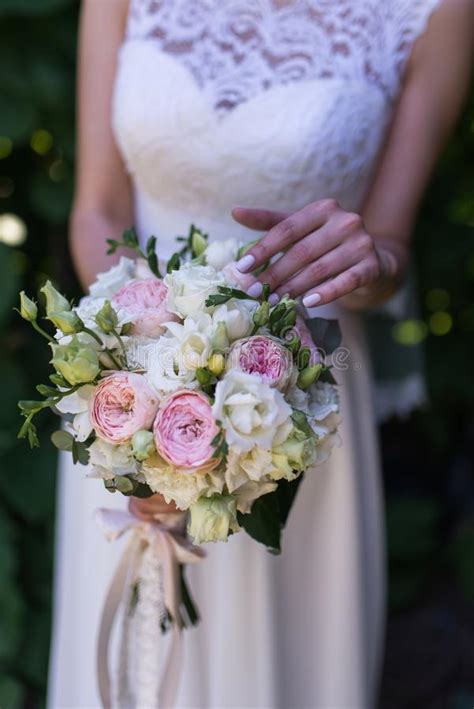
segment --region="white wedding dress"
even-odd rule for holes
[[[209,232],[211,238],[254,238],[254,234],[234,223],[229,212],[234,205],[259,206],[291,212],[318,198],[336,197],[345,209],[358,211],[368,187],[397,96],[409,51],[440,0],[174,0],[131,0],[126,36],[120,51],[112,118],[117,141],[134,184],[136,226],[142,238],[156,233],[160,258],[169,257],[175,249],[174,236],[186,233],[191,222]],[[337,372],[342,398],[342,446],[334,451],[328,463],[306,475],[285,530],[282,555],[276,558],[241,532],[225,544],[208,545],[206,560],[188,570],[188,577],[202,615],[201,625],[185,634],[185,656],[178,705],[189,708],[369,709],[374,703],[383,646],[385,573],[381,485],[371,397],[371,381],[363,330],[358,316],[332,306],[311,313],[339,317],[349,355]],[[99,481],[85,479],[85,470],[63,459],[59,490],[54,627],[49,690],[49,709],[99,707],[95,671],[95,638],[104,594],[124,542],[107,543],[92,521],[96,506],[125,506],[126,499],[106,492]]]

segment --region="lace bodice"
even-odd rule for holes
[[[358,210],[367,190],[413,42],[425,26],[432,10],[441,0],[131,0],[126,35],[120,51],[112,117],[116,136],[135,188],[136,221],[140,233],[159,232],[164,257],[175,248],[171,238],[194,222],[209,231],[212,239],[221,235],[248,238],[248,232],[230,219],[230,208],[239,204],[293,211],[318,198],[336,197],[346,209]]]
[[[217,114],[222,114],[261,91],[276,85],[311,79],[340,78],[363,81],[378,87],[388,100],[393,100],[398,91],[406,60],[414,40],[424,25],[430,9],[438,0],[279,0],[132,0],[127,33],[127,39],[151,39],[165,52],[175,55],[192,73],[199,86],[206,91]]]

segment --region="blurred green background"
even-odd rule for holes
[[[471,709],[474,703],[474,376],[474,103],[472,99],[437,170],[420,215],[415,242],[421,309],[420,320],[408,322],[393,334],[409,347],[418,342],[425,344],[431,406],[403,421],[392,420],[382,426],[390,574],[390,614],[381,704],[384,709],[409,707]],[[33,454],[15,438],[19,422],[15,401],[31,397],[36,383],[45,379],[48,352],[13,311],[19,289],[33,293],[49,274],[70,294],[78,291],[67,253],[67,221],[73,187],[75,58],[78,0],[0,0],[0,369],[2,373],[0,427],[0,708],[43,707],[45,698],[51,607],[52,550],[54,526],[55,452],[47,444]],[[47,437],[52,420],[44,415],[42,436]]]

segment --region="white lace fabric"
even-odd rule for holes
[[[396,97],[405,66],[414,41],[423,30],[431,11],[440,0],[267,0],[131,0],[127,39],[147,39],[153,41],[165,52],[176,56],[191,72],[199,86],[206,91],[217,115],[221,115],[272,86],[306,80],[338,78],[362,81],[376,86],[390,102]]]

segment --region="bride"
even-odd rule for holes
[[[468,85],[473,46],[474,4],[469,0],[91,0],[84,0],[80,32],[79,114],[77,189],[71,223],[72,254],[84,287],[111,264],[103,243],[134,222],[141,239],[157,233],[159,257],[168,258],[174,250],[173,238],[194,222],[214,239],[252,240],[257,229],[263,237],[240,262],[242,272],[258,269],[270,255],[285,254],[260,275],[252,294],[266,281],[277,294],[301,296],[310,313],[339,317],[347,354],[337,372],[342,398],[342,444],[325,465],[306,477],[285,530],[283,555],[276,558],[241,533],[224,545],[209,546],[206,560],[189,570],[189,579],[202,615],[201,625],[185,634],[186,649],[178,705],[184,707],[363,709],[374,706],[383,648],[385,572],[380,476],[365,338],[359,312],[389,298],[403,279],[416,212],[437,156],[459,112]],[[63,462],[60,479],[54,626],[49,695],[50,709],[99,707],[94,664],[96,631],[105,590],[121,550],[121,542],[109,546],[94,525],[93,512],[99,506],[124,506],[127,502],[84,477],[84,470]]]

